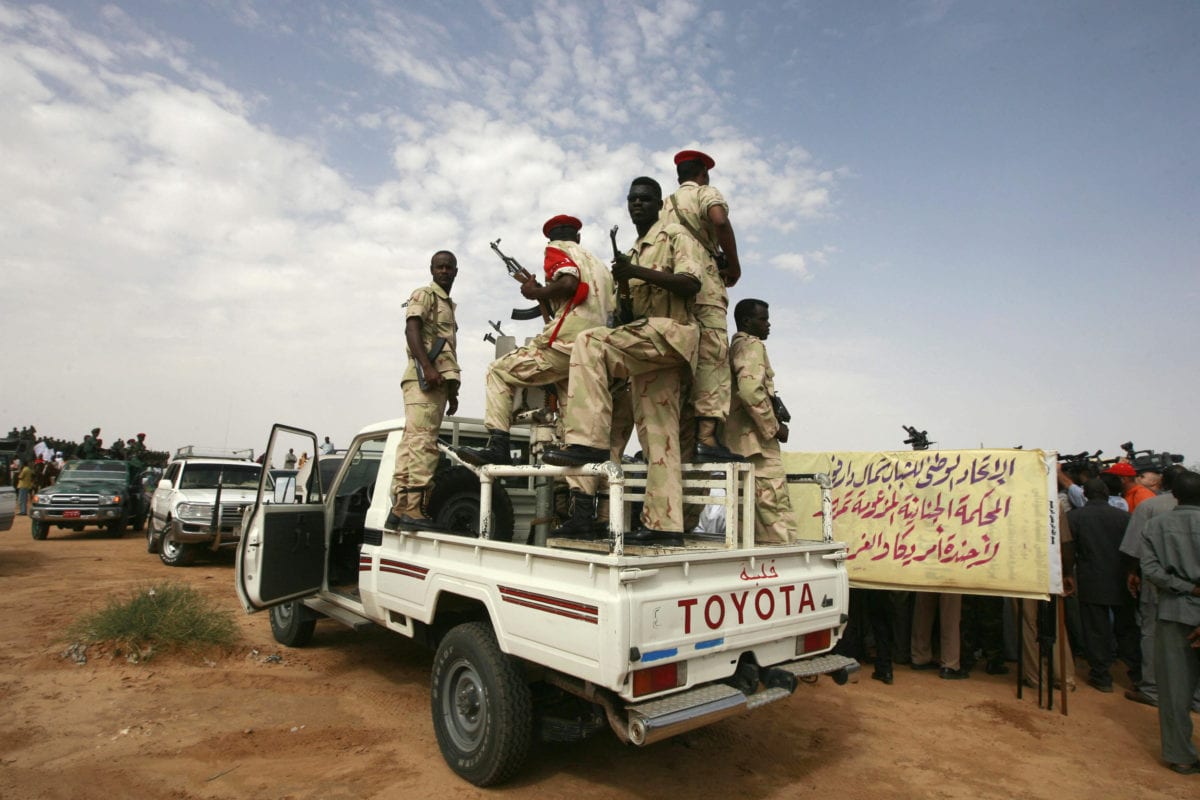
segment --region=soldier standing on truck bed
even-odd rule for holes
[[[429,529],[434,522],[426,517],[423,508],[439,458],[437,437],[445,413],[453,414],[457,411],[460,371],[456,356],[456,305],[449,297],[458,269],[454,253],[442,250],[432,256],[430,267],[433,282],[414,291],[406,304],[405,339],[409,363],[401,381],[405,410],[405,428],[396,453],[392,489],[394,505],[385,522],[385,528],[392,530],[398,528]]]
[[[679,416],[684,375],[694,367],[700,333],[691,310],[692,300],[701,288],[704,252],[682,227],[659,218],[662,202],[661,186],[649,177],[634,179],[626,201],[640,237],[630,255],[620,255],[614,260],[613,275],[618,282],[628,281],[634,320],[613,329],[594,329],[579,336],[572,353],[564,424],[566,448],[543,454],[544,463],[567,466],[608,461],[613,401],[609,386],[612,379],[630,378],[635,418],[647,461],[647,484],[640,528],[625,539],[632,544],[682,544],[683,514]]]
[[[696,423],[695,462],[745,461],[722,444],[717,435],[717,428],[726,418],[730,405],[731,390],[728,351],[727,313],[728,299],[725,287],[734,285],[740,277],[741,271],[733,229],[728,218],[728,204],[719,190],[709,184],[709,172],[716,164],[708,154],[686,149],[676,154],[674,160],[680,186],[665,202],[662,213],[667,222],[680,225],[702,248],[703,272],[701,289],[693,301],[693,311],[700,329],[700,341],[696,364],[690,383],[690,406],[694,408]]]
[[[733,449],[748,454],[755,467],[755,539],[757,544],[784,544],[796,538],[796,530],[779,443],[788,441],[789,430],[786,422],[778,418],[772,399],[775,395],[774,376],[764,343],[770,332],[768,303],[755,299],[743,299],[735,306],[734,317],[737,329],[730,346],[730,367],[732,379],[732,402],[724,430],[726,440]]]
[[[459,447],[454,450],[465,462],[475,465],[511,463],[510,429],[515,388],[559,384],[559,396],[565,398],[572,347],[578,335],[587,330],[608,326],[613,309],[614,293],[611,273],[604,263],[580,245],[581,220],[570,215],[558,215],[547,221],[541,230],[548,240],[544,254],[545,287],[532,278],[520,286],[523,297],[548,305],[552,313],[542,332],[528,344],[509,352],[492,362],[487,373],[485,424],[490,435],[486,448]],[[572,497],[572,516],[567,524],[552,534],[559,537],[575,531],[590,532],[594,519],[597,478],[567,477]]]

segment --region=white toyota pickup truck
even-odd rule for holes
[[[859,666],[854,660],[830,653],[845,626],[848,600],[845,545],[832,540],[828,509],[828,481],[823,475],[790,477],[824,493],[826,516],[806,540],[780,546],[755,545],[751,465],[684,465],[687,504],[726,503],[727,522],[725,535],[688,537],[685,547],[637,547],[624,544],[625,522],[644,485],[644,472],[610,463],[583,467],[489,466],[477,469],[481,482],[480,520],[474,532],[384,530],[395,451],[404,425],[398,420],[366,427],[354,440],[330,485],[321,487],[318,468],[300,504],[272,504],[265,478],[238,545],[236,587],[246,611],[268,610],[275,639],[299,647],[311,639],[317,619],[330,618],[353,627],[376,624],[435,647],[431,698],[434,729],[447,764],[463,778],[481,787],[501,782],[519,770],[535,737],[559,741],[585,737],[608,725],[622,741],[642,746],[790,696],[800,680],[828,674],[840,684]],[[604,476],[610,486],[609,538],[592,544],[550,539],[545,547],[490,538],[492,488],[498,480],[532,476],[539,480],[584,473]],[[312,438],[308,452],[317,452],[317,436],[301,429],[275,425],[267,458],[287,450],[281,439]]]

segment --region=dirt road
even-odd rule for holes
[[[34,798],[317,798],[480,797],[486,795],[549,798],[818,798],[1200,798],[1200,776],[1176,776],[1159,763],[1156,711],[1083,686],[1070,697],[1070,716],[1040,710],[1030,692],[1019,702],[1012,678],[973,673],[968,681],[942,681],[933,673],[898,669],[893,687],[866,678],[840,688],[826,678],[763,710],[643,749],[623,746],[607,731],[582,744],[541,746],[515,782],[486,792],[462,782],[444,765],[434,739],[428,705],[430,652],[382,630],[357,633],[323,621],[310,648],[289,651],[273,642],[266,617],[238,615],[244,643],[226,656],[155,658],[141,665],[90,650],[85,665],[64,658],[63,630],[73,618],[115,594],[164,579],[184,580],[229,609],[237,608],[230,558],[172,570],[147,553],[138,533],[116,540],[55,530],[48,541],[32,541],[27,519],[19,518],[13,530],[0,536],[0,798]]]

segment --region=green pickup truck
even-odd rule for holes
[[[141,472],[125,460],[73,460],[65,465],[55,484],[34,493],[30,510],[32,537],[36,540],[46,539],[52,526],[78,531],[88,527],[98,527],[113,535],[120,536],[128,526],[139,532],[144,525],[148,509],[141,482]]]

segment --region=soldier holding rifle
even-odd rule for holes
[[[430,528],[434,523],[425,516],[424,505],[438,461],[437,438],[445,412],[453,415],[457,411],[460,372],[456,357],[456,305],[449,297],[458,270],[456,256],[444,250],[433,254],[430,266],[432,283],[414,291],[406,304],[405,338],[409,362],[401,383],[405,408],[405,428],[396,453],[392,488],[394,506],[385,523],[385,528]]]
[[[611,330],[594,329],[579,336],[571,356],[568,395],[564,420],[566,448],[544,454],[545,463],[566,466],[608,461],[613,402],[609,388],[611,380],[630,378],[635,416],[648,467],[642,526],[625,540],[633,544],[682,545],[683,511],[679,418],[682,380],[695,363],[700,333],[692,312],[692,300],[700,289],[703,252],[680,225],[669,224],[659,218],[662,202],[661,187],[651,177],[634,179],[627,198],[629,213],[640,235],[631,255],[616,258],[612,276],[629,282],[635,320]]]
[[[580,246],[581,220],[569,215],[557,215],[546,222],[542,230],[548,241],[544,254],[545,287],[541,285],[512,259],[501,254],[512,273],[514,268],[525,275],[521,290],[523,297],[536,301],[547,312],[544,330],[528,344],[510,352],[492,362],[487,373],[485,423],[490,434],[486,448],[459,447],[454,450],[463,460],[474,465],[510,463],[510,429],[515,389],[556,383],[565,390],[573,344],[580,333],[598,327],[607,327],[612,312],[614,293],[611,273],[604,263]],[[573,501],[571,522],[553,535],[579,530],[590,530],[595,510],[595,478],[567,478]]]
[[[730,346],[730,365],[733,387],[731,408],[724,430],[726,440],[740,452],[748,453],[755,466],[755,541],[760,544],[785,544],[796,537],[795,522],[791,508],[785,471],[781,457],[780,443],[788,441],[790,415],[775,393],[774,376],[764,343],[770,332],[768,303],[754,299],[744,299],[736,305],[734,315],[737,331]]]

